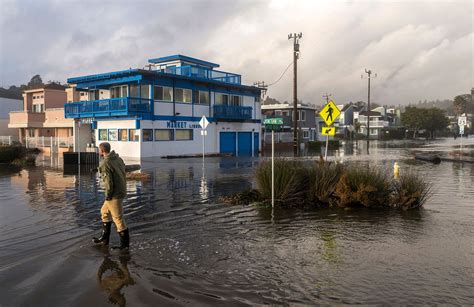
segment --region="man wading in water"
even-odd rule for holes
[[[98,238],[94,237],[92,241],[96,244],[108,245],[111,231],[112,220],[113,221],[120,236],[120,249],[129,249],[129,232],[123,217],[123,200],[126,195],[126,182],[125,165],[123,161],[115,151],[110,152],[111,147],[108,142],[104,142],[99,145],[99,155],[104,158],[98,169],[105,188],[105,200],[101,209],[102,228],[103,226],[102,235]]]

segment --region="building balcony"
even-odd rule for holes
[[[370,128],[382,128],[390,126],[388,121],[372,121],[371,119],[370,124]],[[361,127],[365,127],[367,126],[367,122],[366,120],[364,121],[360,121],[360,123]]]
[[[45,113],[40,113],[28,111],[14,111],[9,113],[9,117],[10,117],[9,121],[8,128],[39,128],[43,127],[43,124],[45,120]]]
[[[99,100],[74,102],[65,104],[64,112],[66,118],[83,118],[100,117],[123,116],[138,116],[151,113],[152,99],[147,99],[128,97],[122,97],[120,98],[115,98]]]
[[[184,65],[186,66],[174,67],[176,66],[171,67],[167,67],[160,72],[178,75],[196,78],[207,79],[218,81],[226,83],[237,84],[241,84],[241,76],[237,74],[230,73],[221,71],[213,70],[201,67],[190,65]]]
[[[252,119],[252,107],[235,106],[223,105],[216,105],[213,107],[214,113],[214,117],[218,120],[248,120]]]

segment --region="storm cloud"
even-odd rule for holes
[[[300,59],[298,63],[299,99],[319,105],[325,92],[331,93],[337,104],[367,99],[367,80],[360,78],[366,67],[378,74],[372,81],[373,101],[382,104],[406,104],[420,100],[442,99],[469,92],[474,83],[474,59],[473,1],[222,1],[52,1],[20,1],[0,0],[0,86],[25,83],[35,74],[41,74],[44,80],[58,80],[64,82],[69,77],[139,67],[143,67],[149,58],[179,53],[222,64],[220,69],[242,74],[244,83],[251,84],[256,81],[275,82],[292,60],[292,42],[286,38],[289,33],[302,32]],[[268,95],[281,100],[292,100],[292,69],[290,68],[279,82],[269,88]]]

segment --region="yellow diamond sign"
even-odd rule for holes
[[[335,127],[323,127],[321,133],[322,135],[333,136],[335,135],[336,129]]]
[[[324,107],[320,112],[319,114],[322,119],[323,119],[327,126],[331,126],[333,123],[339,116],[341,112],[340,111],[331,99]]]

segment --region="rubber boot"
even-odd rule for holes
[[[129,232],[128,228],[118,233],[120,237],[120,246],[112,247],[115,249],[122,249],[120,250],[128,249],[129,247]]]
[[[96,244],[108,245],[111,231],[111,228],[112,222],[103,222],[102,225],[102,233],[100,237],[99,238],[95,237],[93,237],[93,242]]]

